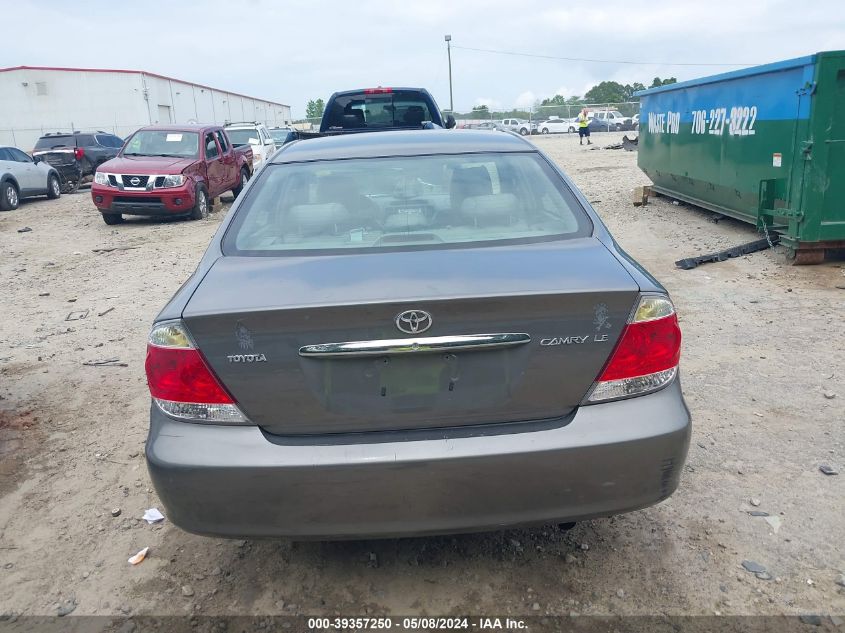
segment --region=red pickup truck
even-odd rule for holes
[[[125,143],[119,154],[98,167],[91,190],[93,201],[107,225],[120,223],[125,215],[166,216],[185,215],[195,219],[207,217],[210,207],[210,201],[229,190],[237,197],[252,174],[252,151],[248,146],[234,148],[222,127],[204,125],[152,126],[139,129]]]

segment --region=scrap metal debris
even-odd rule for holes
[[[120,359],[115,357],[107,359],[94,361],[86,361],[81,364],[88,366],[93,366],[98,367],[102,366],[117,367],[128,367],[127,363],[120,362]]]
[[[22,233],[31,232],[32,230],[30,227],[26,226],[17,230],[18,233]]]
[[[608,145],[602,147],[596,146],[591,147],[590,150],[607,149],[614,150],[623,149],[626,151],[638,151],[638,137],[630,138],[625,134],[621,142]]]
[[[100,248],[92,249],[92,252],[97,253],[109,253],[109,252],[126,250],[137,249],[141,246],[121,246],[117,247]]]
[[[626,151],[638,151],[638,136],[630,139],[625,135],[622,140],[622,148]]]
[[[101,317],[107,314],[115,309],[114,307],[111,307],[102,312],[98,313],[97,317]]]
[[[675,262],[676,266],[681,269],[686,270],[692,269],[704,263],[719,262],[729,259],[768,249],[779,243],[779,235],[772,235],[770,240],[766,239],[757,240],[710,254],[689,258],[682,259]]]
[[[65,321],[72,321],[85,319],[89,314],[89,309],[82,310],[72,311],[66,316]]]

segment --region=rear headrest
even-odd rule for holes
[[[316,190],[316,201],[321,204],[333,202],[347,205],[351,205],[360,194],[358,184],[354,177],[348,175],[332,174],[332,175],[320,177],[317,181]]]
[[[482,166],[476,166],[457,169],[453,172],[451,181],[450,194],[451,205],[453,210],[460,210],[463,202],[468,197],[492,194],[492,182],[488,170]]]
[[[508,224],[510,219],[518,209],[518,201],[515,195],[510,193],[495,194],[467,197],[462,204],[461,209],[462,215],[467,218],[469,222],[476,226]]]
[[[409,106],[403,116],[403,121],[407,124],[416,126],[421,125],[425,115],[424,108],[421,106]]]
[[[356,109],[351,109],[344,112],[342,119],[342,125],[344,129],[357,128],[365,127],[365,120],[363,111]]]
[[[346,229],[349,222],[349,213],[343,205],[335,203],[328,203],[324,204],[304,204],[292,206],[288,211],[287,220],[287,233],[303,236],[320,235],[333,235]]]

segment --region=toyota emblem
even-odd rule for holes
[[[140,184],[140,180],[138,177],[134,177],[130,179],[130,184],[132,184],[133,186],[137,186]]]
[[[421,310],[407,310],[396,316],[395,323],[398,329],[403,332],[409,334],[416,334],[424,332],[431,327],[433,320],[431,316],[428,312]]]

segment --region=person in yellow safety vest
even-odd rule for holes
[[[577,117],[579,138],[579,144],[583,144],[583,139],[587,137],[587,144],[591,146],[589,124],[590,120],[586,106]]]

